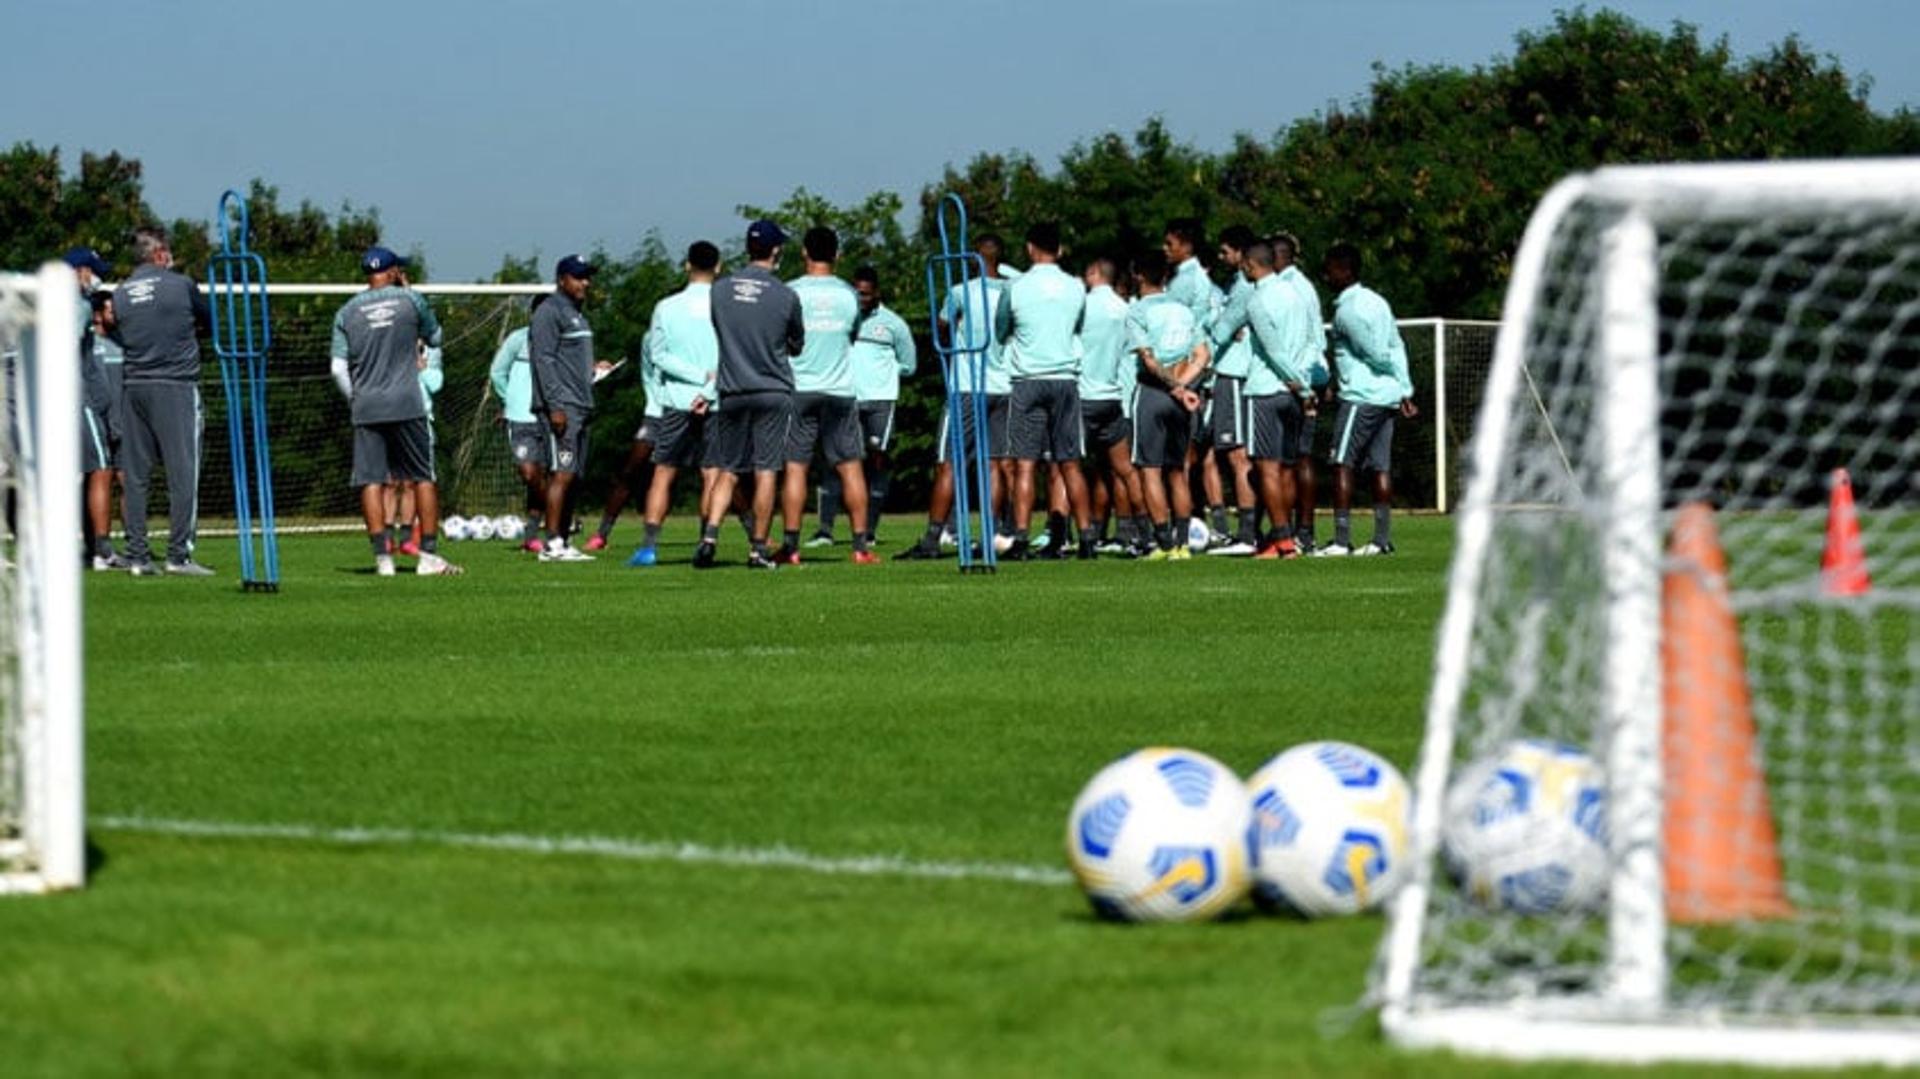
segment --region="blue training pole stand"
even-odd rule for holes
[[[965,201],[950,192],[936,210],[940,250],[927,258],[926,271],[933,345],[940,360],[946,394],[946,447],[954,488],[953,524],[961,573],[994,573],[997,567],[992,499],[992,464],[989,451],[986,375],[995,314],[991,306],[984,259],[970,249]],[[943,332],[940,314],[945,298],[954,292],[959,287],[958,327],[948,324]],[[973,515],[977,507],[979,535],[975,537]],[[949,230],[950,210],[957,226]]]
[[[226,402],[243,591],[278,592],[279,570],[266,400],[266,365],[271,343],[271,321],[265,260],[249,250],[250,226],[247,205],[240,193],[229,189],[221,197],[216,215],[221,241],[208,266],[213,345],[218,359]]]

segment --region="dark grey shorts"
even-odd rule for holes
[[[1214,385],[1211,404],[1210,427],[1213,447],[1220,450],[1231,450],[1247,446],[1251,437],[1249,400],[1244,393],[1245,379],[1231,376],[1218,376]]]
[[[991,459],[1003,459],[1012,455],[1008,434],[1008,422],[1010,410],[1010,395],[990,395],[985,398],[987,425],[986,451]],[[978,435],[971,405],[972,394],[963,394],[958,396],[961,404],[960,415],[955,418],[951,404],[942,413],[937,460],[944,463],[950,459],[953,425],[958,422],[962,439],[969,451],[974,446]]]
[[[680,468],[693,467],[701,461],[706,417],[686,410],[664,408],[661,415],[649,418],[641,429],[649,431],[653,450],[651,458],[654,464]]]
[[[1131,436],[1130,423],[1121,402],[1116,400],[1083,401],[1081,405],[1085,444],[1089,452],[1103,455],[1114,446],[1128,443]]]
[[[507,436],[510,450],[516,465],[534,464],[546,469],[549,464],[549,442],[545,423],[528,423],[509,421],[507,425]]]
[[[352,485],[357,488],[384,484],[390,481],[434,482],[434,436],[430,420],[423,416],[407,420],[353,426]]]
[[[93,409],[83,406],[81,429],[81,451],[82,473],[91,473],[114,468],[114,441],[109,423]]]
[[[1334,443],[1330,457],[1334,464],[1354,469],[1389,472],[1391,467],[1391,445],[1394,429],[1394,419],[1399,411],[1394,408],[1341,401],[1334,425]]]
[[[793,421],[789,430],[786,457],[790,463],[810,464],[816,444],[826,462],[833,465],[863,457],[856,399],[811,392],[797,392],[792,397]]]
[[[863,443],[867,453],[885,453],[890,450],[893,438],[896,403],[891,401],[869,401],[860,403],[858,407],[858,420]]]
[[[1314,453],[1319,417],[1318,413],[1312,414],[1303,413],[1299,433],[1297,449],[1299,457],[1310,460]]]
[[[1078,461],[1085,451],[1083,420],[1077,385],[1073,379],[1023,379],[1013,383],[1010,404],[1011,456],[1020,460]]]
[[[561,432],[548,427],[549,448],[549,466],[555,473],[581,474],[586,462],[589,432],[589,424],[587,415],[566,411],[566,428]]]
[[[1303,413],[1299,400],[1292,392],[1284,392],[1247,399],[1251,420],[1250,454],[1255,460],[1278,461],[1284,464],[1291,464],[1298,458],[1299,429],[1303,419]]]
[[[718,411],[709,418],[705,465],[738,473],[777,471],[785,464],[790,429],[793,421],[793,400],[790,394],[779,392],[760,392],[734,395],[723,398]]]
[[[1143,384],[1136,387],[1133,411],[1132,435],[1133,461],[1138,466],[1168,470],[1184,469],[1195,416],[1163,389]]]

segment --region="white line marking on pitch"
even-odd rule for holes
[[[783,847],[759,848],[714,847],[696,843],[645,841],[603,837],[555,837],[509,834],[454,833],[382,828],[336,828],[298,824],[272,824],[109,816],[92,818],[91,825],[107,830],[182,837],[291,840],[351,846],[388,846],[419,845],[551,855],[579,855],[631,861],[705,864],[749,868],[779,868],[819,874],[952,880],[987,880],[1050,886],[1069,884],[1073,878],[1066,871],[1049,867],[1003,863],[965,862],[925,862],[884,855],[829,857]]]

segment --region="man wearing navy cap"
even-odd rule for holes
[[[712,567],[720,525],[730,507],[738,471],[754,472],[750,568],[771,569],[777,565],[766,548],[778,475],[786,463],[788,434],[792,425],[794,377],[790,358],[803,351],[806,335],[800,299],[773,271],[786,236],[776,223],[762,219],[750,225],[746,238],[748,264],[715,285],[711,298],[711,313],[718,349],[716,388],[720,398],[719,412],[712,420],[707,465],[718,469],[694,562],[696,568]]]
[[[441,329],[426,299],[403,284],[405,261],[386,247],[368,248],[361,263],[368,287],[341,307],[333,323],[331,364],[334,380],[349,400],[353,435],[352,484],[360,490],[363,514],[379,577],[395,575],[384,495],[388,480],[413,483],[421,533],[417,575],[454,576],[463,571],[438,554],[439,502],[433,462],[433,431],[419,377],[421,345],[425,345],[429,365],[437,364],[442,341]]]
[[[78,322],[82,387],[81,422],[81,454],[85,488],[88,562],[95,571],[125,569],[127,564],[113,551],[110,541],[110,512],[114,462],[116,399],[102,356],[103,350],[117,347],[100,341],[95,332],[96,317],[103,305],[94,303],[94,293],[101,280],[112,272],[105,261],[94,249],[82,246],[69,249],[62,258],[76,273],[81,300]]]
[[[544,562],[585,562],[594,557],[567,543],[568,497],[574,479],[585,467],[594,382],[593,333],[581,309],[596,267],[575,253],[559,259],[555,270],[556,291],[532,316],[529,332],[534,411],[549,427],[549,476],[546,494],[546,541],[539,557]]]
[[[116,288],[112,302],[113,333],[124,351],[123,384],[126,430],[123,441],[124,499],[128,568],[136,577],[156,574],[148,542],[147,512],[152,469],[157,460],[165,467],[168,481],[170,531],[164,570],[179,576],[211,576],[213,571],[193,561],[203,422],[198,334],[211,328],[210,304],[190,279],[172,269],[173,259],[166,233],[153,227],[136,230],[134,246],[138,267]]]

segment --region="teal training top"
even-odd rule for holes
[[[1198,332],[1206,332],[1213,319],[1215,288],[1197,258],[1190,257],[1178,265],[1164,292],[1187,308],[1193,316]]]
[[[711,283],[691,281],[684,289],[657,302],[642,347],[642,383],[648,395],[648,415],[659,416],[659,409],[691,410],[697,397],[716,401],[715,381],[718,365],[718,344],[711,317]]]
[[[1080,363],[1075,347],[1075,337],[1080,327],[1086,294],[1085,285],[1053,263],[1038,263],[1005,289],[998,302],[997,336],[1003,345],[1010,378],[1077,380]]]
[[[1298,293],[1275,273],[1263,278],[1257,285],[1247,307],[1253,358],[1245,389],[1248,396],[1262,397],[1307,387],[1307,374],[1300,361],[1311,342],[1310,316]]]
[[[1163,292],[1141,298],[1131,306],[1128,317],[1128,346],[1131,351],[1150,350],[1161,367],[1167,369],[1187,358],[1201,339],[1200,328],[1189,308],[1171,295]],[[1157,386],[1159,382],[1148,378],[1143,364],[1136,364],[1136,377]]]
[[[1339,376],[1339,396],[1343,401],[1378,406],[1395,406],[1413,394],[1405,348],[1390,307],[1383,297],[1357,282],[1336,296],[1331,344]]]
[[[1247,309],[1254,291],[1252,283],[1242,274],[1237,274],[1220,312],[1213,320],[1210,335],[1215,357],[1212,368],[1217,375],[1245,379],[1248,375],[1253,361],[1252,348],[1247,329]]]
[[[883,303],[860,319],[850,354],[850,359],[856,398],[863,402],[892,402],[898,399],[900,378],[912,374],[917,366],[916,346],[906,322]]]
[[[1135,364],[1131,362],[1128,346],[1128,304],[1108,285],[1102,284],[1087,292],[1078,339],[1082,355],[1079,377],[1079,392],[1083,401],[1113,401],[1127,399],[1134,382]]]
[[[527,327],[521,327],[508,334],[495,352],[488,376],[495,396],[500,400],[505,419],[513,423],[531,423],[536,421],[531,409],[532,382]]]
[[[848,358],[860,313],[857,292],[844,280],[832,275],[807,275],[787,282],[798,298],[805,331],[805,341],[800,353],[791,358],[795,392],[820,393],[838,397],[855,397],[853,378]]]
[[[953,347],[957,350],[985,348],[988,362],[985,377],[986,392],[991,395],[1011,393],[1011,383],[1001,346],[992,330],[992,322],[1002,294],[1009,284],[1004,278],[990,277],[985,280],[987,306],[985,311],[972,311],[971,307],[982,285],[977,281],[951,286],[938,316],[951,327]],[[955,376],[961,390],[972,387],[972,354],[962,352],[955,357]]]
[[[1311,357],[1305,364],[1309,385],[1317,389],[1325,386],[1328,382],[1329,370],[1326,357],[1327,347],[1327,333],[1322,304],[1318,291],[1306,274],[1294,264],[1279,272],[1282,279],[1298,293],[1309,310],[1312,336]]]

